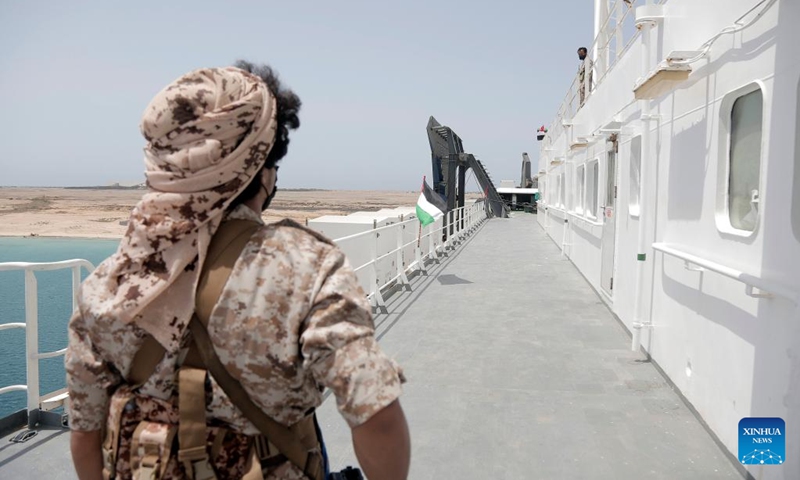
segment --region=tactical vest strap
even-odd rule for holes
[[[183,366],[179,370],[179,393],[178,397],[179,415],[178,435],[179,441],[178,460],[184,464],[184,470],[189,477],[194,480],[214,480],[216,476],[210,464],[206,443],[207,427],[205,407],[205,382],[207,371],[203,369]]]

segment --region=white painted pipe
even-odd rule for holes
[[[595,0],[594,15],[594,38],[596,39],[600,33],[600,31],[603,19],[601,17],[601,11],[603,7],[605,0]]]
[[[640,101],[641,119],[643,125],[641,147],[642,145],[640,172],[639,198],[640,204],[637,247],[637,260],[635,280],[634,313],[632,328],[632,343],[630,348],[634,351],[639,351],[641,344],[641,333],[645,323],[642,318],[643,314],[644,294],[646,290],[643,285],[644,277],[644,270],[646,259],[646,226],[649,214],[648,201],[646,185],[649,180],[651,147],[650,130],[650,102],[647,98]],[[641,71],[642,78],[646,78],[649,71],[650,58],[650,39],[652,26],[648,22],[642,26]]]

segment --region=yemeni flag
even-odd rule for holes
[[[445,200],[437,193],[431,189],[423,177],[422,189],[416,207],[416,215],[423,227],[434,222],[443,216],[447,209]]]

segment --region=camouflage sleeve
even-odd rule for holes
[[[107,416],[107,406],[109,398],[109,388],[120,383],[121,378],[99,355],[93,347],[85,321],[79,310],[76,310],[69,324],[68,339],[68,347],[65,357],[65,365],[70,402],[69,416],[71,429],[81,431],[92,431],[102,429]]]
[[[323,262],[314,295],[311,310],[304,324],[305,328],[300,338],[305,368],[310,370],[319,384],[331,389],[336,397],[339,411],[351,427],[360,425],[397,399],[401,392],[401,384],[404,380],[401,369],[381,351],[374,336],[374,327],[368,303],[354,273],[340,250],[334,248],[328,253]]]

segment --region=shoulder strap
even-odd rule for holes
[[[202,310],[203,318],[208,318],[238,257],[252,235],[261,226],[256,222],[245,220],[229,220],[222,223],[215,234],[209,247],[198,284],[198,291],[195,304],[196,311]],[[153,373],[163,358],[165,351],[162,345],[150,335],[146,335],[142,345],[134,356],[127,378],[127,383],[133,388],[137,388],[144,384]],[[227,270],[224,278],[220,275],[215,275],[216,283],[209,286],[209,291],[205,288],[210,271],[221,267],[215,265],[219,261],[225,261],[223,268]],[[204,301],[199,301],[202,296]],[[225,257],[221,258],[224,253]]]
[[[229,220],[222,224],[210,243],[205,262],[199,278],[195,303],[196,314],[206,325],[214,307],[219,299],[235,264],[251,237],[261,225],[255,222],[246,220]]]

